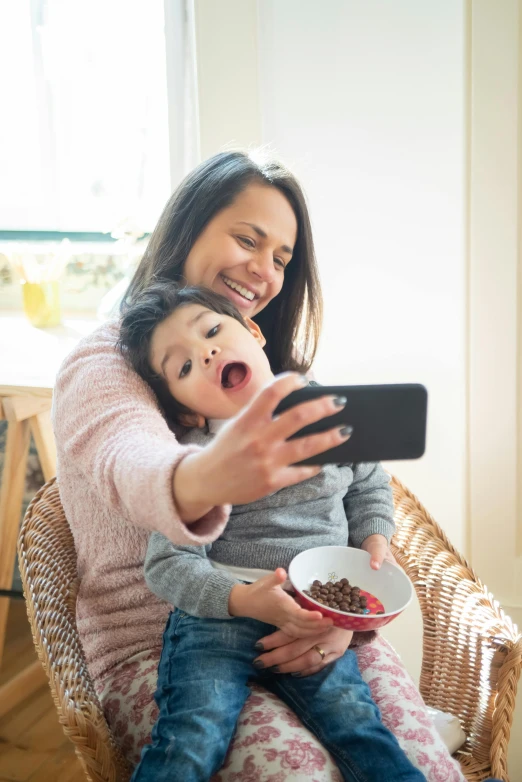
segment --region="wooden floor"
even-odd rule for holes
[[[65,736],[59,723],[48,685],[42,688],[0,720],[0,782],[85,782],[86,778],[74,753],[73,745]],[[36,659],[23,600],[11,600],[7,633],[7,641],[0,673],[0,684]]]

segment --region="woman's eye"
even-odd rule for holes
[[[179,374],[179,378],[181,378],[189,374],[191,369],[191,361],[187,360],[184,365],[183,365]]]
[[[256,245],[254,240],[253,240],[248,237],[239,237],[240,241],[244,244],[248,246],[249,248],[254,249]]]
[[[278,265],[283,269],[285,269],[286,265],[283,260],[279,258],[275,258],[274,261],[274,263]]]
[[[207,339],[216,336],[219,331],[219,325],[217,325],[211,329],[207,334],[206,337]]]

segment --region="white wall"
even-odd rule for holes
[[[521,224],[522,0],[350,0],[257,0],[257,45],[226,46],[199,15],[207,45],[197,50],[204,63],[204,94],[223,93],[206,120],[206,156],[232,141],[270,143],[300,176],[309,197],[326,302],[325,328],[315,371],[322,382],[422,381],[430,391],[428,449],[422,461],[388,465],[421,499],[459,549],[467,555],[518,622],[522,621],[522,489],[517,506],[516,451],[522,466],[522,416],[519,409],[522,384],[522,276],[517,215]],[[416,605],[385,630],[414,677],[419,675],[423,623]],[[244,105],[223,92],[221,56],[239,62],[241,70],[258,75],[258,83],[250,82],[245,105],[254,107],[249,130],[244,123]],[[510,741],[510,778],[522,780],[522,744]],[[237,0],[219,0],[221,24],[235,24]],[[253,0],[245,0],[246,38],[251,41]],[[489,465],[500,455],[510,469],[494,464],[501,481],[489,480]],[[520,735],[522,710],[519,696],[513,736]],[[482,436],[497,415],[502,427]],[[194,0],[201,10],[214,0]]]
[[[389,465],[419,495],[460,549],[465,541],[466,362],[465,357],[466,300],[465,281],[465,154],[464,13],[463,2],[418,0],[329,0],[328,5],[311,0],[260,0],[259,7],[259,61],[263,142],[270,142],[299,175],[309,196],[325,297],[326,315],[321,347],[315,369],[320,381],[340,383],[418,381],[426,383],[430,396],[428,451],[422,461]]]
[[[257,0],[194,0],[199,112],[200,142],[201,158],[205,159],[227,146],[255,146],[261,143],[260,107],[258,89],[257,28]]]
[[[470,537],[472,561],[477,570],[514,621],[522,628],[522,246],[522,3],[518,0],[473,0],[470,18],[471,55],[470,60],[470,199],[469,357],[470,361],[469,410]],[[519,690],[508,757],[511,780],[522,780],[522,690]]]
[[[470,472],[471,559],[481,576],[507,610],[522,609],[522,414],[522,247],[520,243],[522,222],[522,3],[518,0],[504,0],[498,5],[489,0],[475,0],[472,7],[471,79],[472,83],[470,122],[471,139],[470,176]]]

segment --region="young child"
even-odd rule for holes
[[[158,532],[151,535],[145,563],[146,582],[154,593],[175,606],[165,629],[156,696],[160,714],[152,732],[152,744],[145,747],[131,782],[174,780],[204,782],[221,768],[241,710],[249,694],[248,681],[259,681],[285,701],[335,758],[344,779],[353,782],[420,782],[426,778],[413,766],[384,724],[359,671],[355,654],[350,648],[338,659],[309,676],[290,675],[260,668],[255,649],[257,640],[279,628],[295,638],[319,633],[332,624],[319,613],[300,608],[283,586],[289,561],[303,550],[323,545],[361,546],[370,535],[383,535],[389,541],[394,530],[392,497],[387,475],[379,464],[325,465],[316,476],[248,504],[233,507],[226,530],[213,544],[202,547],[176,546]],[[244,321],[230,301],[204,288],[179,288],[170,282],[159,283],[137,298],[122,320],[120,346],[130,363],[155,391],[169,419],[191,428],[181,441],[207,447],[216,433],[273,377],[263,348],[264,340],[256,324]],[[318,664],[323,662],[324,651],[316,645]]]

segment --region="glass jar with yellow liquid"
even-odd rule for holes
[[[33,326],[38,327],[46,327],[58,325],[61,321],[60,288],[60,284],[59,280],[50,280],[52,281],[32,282],[22,281],[22,288],[23,306],[25,314]]]

